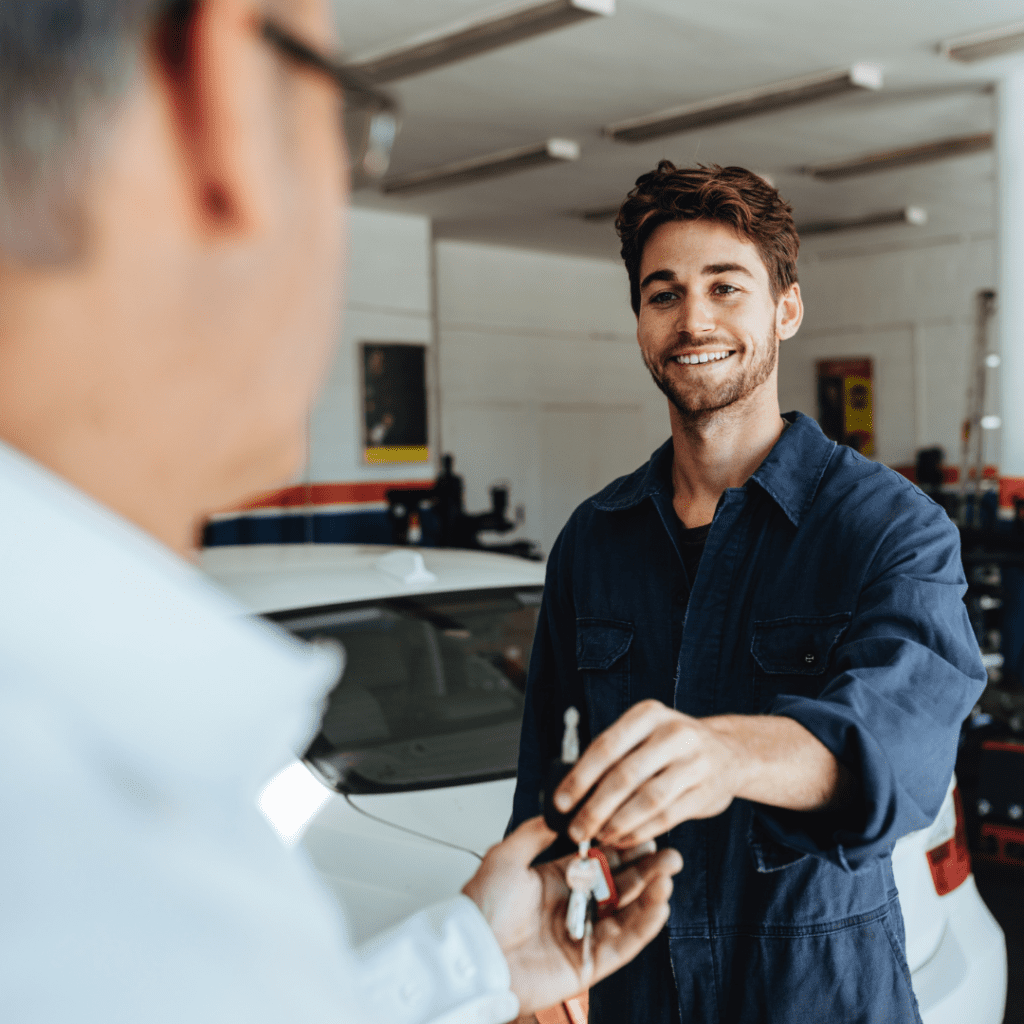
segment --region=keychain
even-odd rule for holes
[[[541,795],[541,804],[546,825],[563,837],[567,837],[568,826],[575,812],[575,807],[566,813],[559,812],[554,805],[553,796],[558,787],[578,760],[580,753],[578,727],[580,716],[576,707],[569,707],[563,716],[564,726],[560,757],[549,764],[545,779],[545,787]]]
[[[597,865],[591,894],[597,918],[602,919],[615,912],[618,906],[618,894],[613,877],[609,860],[601,849],[588,849],[587,857]]]
[[[584,972],[589,973],[593,968],[591,945],[594,919],[606,916],[616,910],[618,897],[608,860],[600,850],[591,849],[589,840],[579,843],[577,855],[569,863],[566,870],[566,879],[570,892],[566,916],[566,929],[571,939],[583,943],[582,955]],[[579,739],[578,734],[579,712],[575,707],[569,707],[564,716],[564,730],[561,748],[561,758],[552,764],[547,781],[547,792],[552,794],[579,758]],[[556,811],[551,800],[544,800],[545,819],[552,828],[564,835],[574,812],[563,815]]]
[[[657,851],[656,842],[650,840],[628,851],[592,849],[589,841],[579,842],[577,854],[566,866],[566,881],[570,891],[566,915],[566,931],[573,941],[582,942],[582,967],[585,977],[593,970],[592,939],[594,922],[613,914],[618,906],[618,892],[611,871]],[[569,707],[563,716],[564,728],[559,758],[550,763],[545,781],[545,789],[540,795],[545,821],[551,829],[568,839],[568,827],[579,805],[566,813],[559,812],[550,798],[581,756],[578,730],[580,715],[576,707]],[[596,788],[596,784],[580,803],[584,802]]]
[[[589,842],[580,843],[580,853],[570,861],[566,870],[566,880],[570,890],[566,921],[566,927],[570,937],[578,942],[584,938],[586,924],[590,915],[590,903],[601,879],[601,869],[597,860],[589,856]]]

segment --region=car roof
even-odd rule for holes
[[[232,595],[256,613],[265,613],[335,604],[422,594],[543,585],[544,564],[512,556],[467,550],[314,543],[304,544],[221,546],[205,549],[200,556],[200,568]]]

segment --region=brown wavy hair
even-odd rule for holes
[[[640,176],[619,210],[615,224],[621,243],[621,253],[629,277],[632,309],[638,316],[640,307],[639,273],[644,245],[657,226],[670,221],[703,219],[730,225],[754,244],[768,271],[772,297],[776,301],[797,279],[797,261],[799,241],[790,206],[769,183],[749,170],[737,166],[722,167],[716,164],[679,169],[669,160],[661,160],[655,170]]]

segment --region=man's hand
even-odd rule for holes
[[[620,906],[614,914],[595,924],[592,947],[593,969],[586,972],[582,957],[582,943],[570,940],[564,924],[569,891],[564,879],[568,857],[533,868],[529,864],[557,838],[540,817],[527,821],[501,843],[490,849],[478,871],[462,891],[475,901],[489,923],[507,959],[511,975],[511,987],[519,999],[522,1015],[551,1006],[585,990],[631,960],[660,930],[668,918],[668,899],[672,891],[671,877],[682,868],[682,858],[675,850],[664,850],[637,860],[615,874]]]
[[[633,846],[657,836],[686,820],[714,817],[725,810],[736,797],[792,810],[815,811],[831,807],[838,791],[847,792],[850,776],[823,744],[796,721],[782,717],[729,715],[697,720],[650,699],[634,706],[593,741],[555,793],[555,804],[562,812],[573,808],[596,783],[597,789],[576,815],[569,831],[573,840],[594,839],[619,848]]]

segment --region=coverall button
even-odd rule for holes
[[[813,652],[809,652],[804,655],[804,659],[805,663],[809,665],[813,665],[816,661],[816,656]]]

